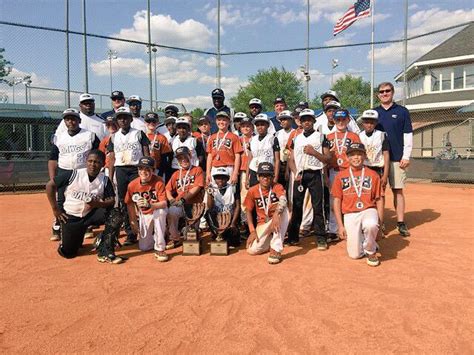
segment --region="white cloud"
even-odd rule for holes
[[[204,24],[192,19],[188,19],[180,23],[169,16],[160,14],[156,15],[151,14],[151,24],[152,42],[164,45],[190,48],[195,49],[205,49],[210,47],[213,31]],[[123,28],[117,33],[111,35],[117,37],[145,42],[148,41],[147,21],[146,10],[136,12],[133,18],[133,24],[131,28]],[[140,48],[145,51],[142,45],[135,45],[130,43],[111,40],[108,41],[108,47],[120,53],[134,51]]]
[[[120,57],[112,61],[112,69],[113,75],[134,75],[138,77],[146,77],[148,74],[148,65],[143,59],[137,58],[122,58]],[[110,75],[110,63],[108,59],[97,62],[92,62],[90,66],[94,74],[98,76],[106,76]]]
[[[198,96],[182,97],[173,99],[170,101],[183,104],[186,107],[187,111],[191,111],[195,108],[202,108],[204,109],[209,107],[212,106],[212,101],[210,95],[196,95]]]
[[[433,8],[433,9],[417,11],[409,17],[409,31],[408,36],[420,35],[431,31],[455,25],[461,23],[471,21],[474,17],[474,10],[456,10],[452,11]],[[408,49],[408,62],[412,62],[432,49],[461,29],[458,29],[444,32],[414,40],[408,41],[407,47]],[[403,43],[395,43],[384,47],[375,49],[375,61],[381,63],[402,65]],[[402,33],[396,33],[397,39],[402,37]],[[371,50],[366,58],[370,59],[371,55]]]
[[[9,80],[13,78],[17,78],[21,77],[22,78],[29,75],[31,81],[31,85],[36,86],[47,86],[50,84],[50,80],[48,78],[40,76],[34,72],[28,72],[20,70],[14,67],[13,67],[9,75],[5,79]]]
[[[239,7],[234,6],[230,4],[220,6],[220,19],[221,27],[228,26],[245,26],[257,24],[260,20],[258,16],[255,16],[254,9],[246,5],[239,3]],[[215,24],[217,23],[217,7],[210,8],[210,4],[207,4],[204,9],[206,10],[207,14],[206,16],[208,21]],[[244,15],[243,17],[242,13],[251,13],[251,16]]]

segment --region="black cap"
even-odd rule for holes
[[[365,153],[366,153],[366,150],[364,144],[360,143],[352,143],[347,149],[346,154],[348,155],[352,153],[353,152],[359,151]]]
[[[170,111],[176,114],[177,115],[179,111],[178,107],[177,107],[174,105],[171,104],[166,106],[164,111],[166,111],[164,112]]]
[[[305,109],[309,108],[309,106],[308,102],[304,101],[300,101],[298,104],[299,107],[304,109],[307,108]]]
[[[257,170],[257,174],[269,174],[273,175],[274,173],[274,165],[268,162],[263,162],[259,164]]]
[[[114,115],[109,115],[111,116],[107,116],[104,121],[105,124],[109,124],[114,123],[114,125],[117,121]]]
[[[274,104],[280,103],[282,103],[286,104],[286,102],[284,98],[282,97],[277,97],[276,99],[275,97]]]
[[[191,155],[188,147],[183,146],[178,148],[177,148],[175,152],[175,156],[178,157],[179,155],[183,155],[185,154],[189,157]]]
[[[139,160],[138,165],[138,167],[148,167],[153,169],[155,166],[155,160],[152,158],[148,156],[144,156]]]
[[[198,125],[202,124],[208,122],[206,123],[210,123],[210,120],[208,116],[203,116],[199,118],[198,121]]]
[[[218,88],[214,89],[211,93],[211,95],[214,99],[214,97],[219,97],[223,98],[225,97],[224,95],[224,91],[222,89]]]
[[[112,99],[117,98],[121,99],[125,99],[125,97],[122,91],[113,91],[111,94],[110,98]]]
[[[145,122],[157,122],[159,121],[159,117],[157,113],[153,112],[149,112],[147,113],[146,113],[144,118]]]

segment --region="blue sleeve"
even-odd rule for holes
[[[404,122],[403,133],[412,133],[413,131],[410,115],[409,110],[405,108]]]

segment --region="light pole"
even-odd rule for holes
[[[332,59],[332,63],[331,80],[331,88],[333,87],[334,83],[334,72],[335,68],[337,68],[339,64],[338,65],[339,61],[338,59]]]
[[[156,107],[158,102],[157,97],[157,49],[156,47],[152,47],[152,50],[154,54],[154,77],[155,95],[155,105]],[[157,111],[155,106],[155,113]]]
[[[25,86],[25,104],[27,104],[29,103],[28,94],[28,88],[31,84],[32,83],[31,76],[29,75],[23,78],[22,82]]]
[[[110,92],[114,91],[113,90],[112,71],[112,60],[118,58],[117,53],[117,51],[109,49],[107,52],[107,56],[109,60],[109,64],[110,82]]]
[[[15,101],[15,86],[21,83],[23,83],[26,85],[25,81],[31,83],[31,79],[30,81],[31,76],[29,75],[27,75],[23,77],[13,77],[9,80],[6,81],[7,85],[11,87],[12,87],[12,102],[14,105]]]
[[[311,79],[308,68],[306,65],[301,65],[300,67],[300,71],[301,71],[303,75],[303,79],[305,82],[305,92],[306,100],[309,101],[309,82]]]

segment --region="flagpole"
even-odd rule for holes
[[[371,3],[371,76],[370,83],[371,81],[370,100],[370,108],[374,107],[374,18],[375,4],[375,0],[372,0]]]

